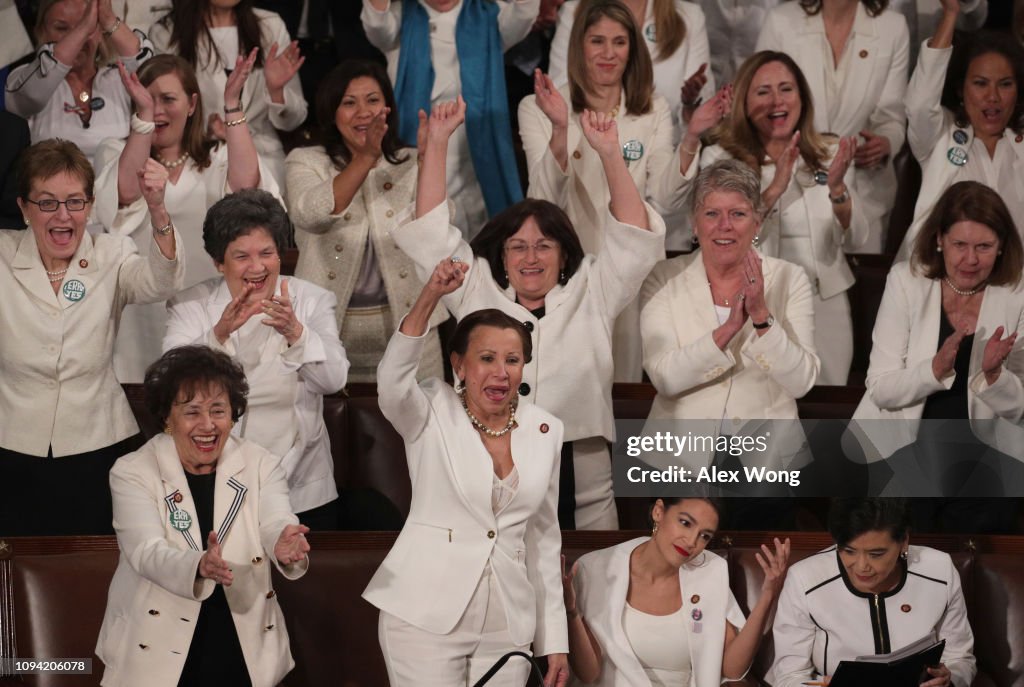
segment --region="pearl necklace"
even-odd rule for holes
[[[47,270],[46,273],[48,276],[48,281],[51,283],[56,283],[63,280],[64,276],[68,270],[68,268],[64,268],[64,269],[56,271],[51,271]]]
[[[499,430],[492,430],[483,423],[469,410],[465,396],[464,388],[459,394],[462,405],[473,426],[486,435],[491,437],[498,438],[503,436],[512,430],[516,423],[516,410],[517,400],[512,403],[508,421],[503,429]]]
[[[947,286],[956,294],[963,297],[969,297],[974,295],[981,291],[984,287],[984,284],[970,290],[961,290],[954,285],[948,277],[944,277],[943,279]]]
[[[187,151],[180,157],[173,161],[167,161],[159,155],[154,156],[158,162],[168,169],[173,169],[183,164],[189,158],[189,154]]]

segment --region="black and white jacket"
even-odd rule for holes
[[[878,595],[856,591],[839,559],[836,546],[832,546],[793,565],[788,572],[773,627],[775,658],[769,681],[776,687],[796,687],[814,677],[834,674],[840,661],[853,659],[859,656],[895,651],[927,635],[946,640],[942,661],[952,673],[952,683],[958,687],[969,687],[976,673],[972,631],[969,624],[959,576],[948,553],[925,547],[910,546],[900,582],[893,590]]]

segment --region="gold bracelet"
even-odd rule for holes
[[[691,156],[696,156],[699,152],[701,148],[701,145],[698,141],[698,147],[694,150],[688,150],[681,142],[680,146],[683,152]]]
[[[122,19],[119,17],[115,17],[116,21],[110,29],[103,29],[102,34],[109,37],[120,27],[122,23]]]
[[[239,119],[227,122],[226,121],[226,126],[231,127],[237,126],[241,124],[246,123],[247,120],[245,115],[243,114]]]

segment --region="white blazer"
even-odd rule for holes
[[[566,171],[562,170],[549,148],[552,126],[550,121],[537,105],[535,95],[528,95],[519,104],[519,126],[525,152],[529,177],[528,197],[545,199],[565,209],[577,232],[586,254],[597,254],[601,249],[605,215],[610,199],[607,182],[599,157],[586,141],[579,123],[579,114],[571,111],[569,91],[567,85],[559,90],[570,109],[567,137],[568,164]],[[633,149],[632,155],[639,155],[638,159],[627,161],[629,172],[641,195],[649,200],[660,215],[682,209],[685,204],[684,188],[685,180],[679,171],[679,156],[673,141],[673,131],[669,107],[664,98],[654,95],[650,112],[637,116],[626,113],[623,91],[617,123],[620,143]]]
[[[770,208],[762,222],[759,248],[766,256],[779,257],[783,224],[805,224],[810,241],[815,273],[815,289],[824,300],[848,290],[855,283],[855,278],[847,263],[844,251],[856,251],[868,240],[869,226],[853,184],[854,166],[850,165],[845,178],[853,203],[850,226],[844,231],[836,217],[827,186],[816,184],[810,170],[801,157],[797,163],[789,187],[774,207]],[[703,150],[700,157],[700,167],[704,168],[721,159],[731,159],[724,148],[716,144]],[[770,185],[775,173],[775,165],[769,162],[761,167],[762,190]],[[696,178],[695,162],[686,173],[691,180]],[[830,156],[835,154],[836,146],[830,145]]]
[[[254,68],[247,80],[241,96],[241,106],[259,156],[267,165],[277,185],[283,188],[285,183],[284,150],[276,130],[293,131],[305,121],[308,109],[297,73],[284,86],[284,104],[271,103],[262,68]],[[206,60],[206,42],[200,41],[196,71],[205,117],[218,113],[224,120],[238,115],[225,116],[224,91],[228,76],[225,69],[233,69],[235,65],[224,65],[216,56],[216,49],[212,59]],[[292,42],[284,23],[275,12],[254,8],[261,32],[260,50],[265,59],[273,43],[277,43],[279,55]],[[170,41],[173,25],[169,16],[150,27],[149,35],[159,53],[178,54]]]
[[[913,250],[913,242],[940,196],[951,186],[962,178],[964,167],[953,164],[946,155],[955,147],[970,150],[974,142],[973,128],[968,122],[962,127],[957,126],[954,115],[941,105],[941,96],[953,48],[940,49],[930,48],[925,41],[921,48],[917,65],[907,91],[906,106],[908,117],[908,141],[912,151],[922,168],[922,180],[912,223],[905,236],[897,255],[897,260],[907,260]],[[1024,136],[1017,135],[1007,126],[1000,142],[1000,146],[1009,146],[1013,154],[1014,179],[1024,179]],[[1014,183],[996,191],[1016,193],[1020,201],[1024,195],[1019,183]],[[1024,217],[1013,217],[1019,231],[1024,230]],[[955,140],[954,135],[959,131],[967,135],[963,144]]]
[[[806,394],[816,381],[821,366],[814,344],[813,295],[803,268],[768,256],[763,258],[765,302],[776,323],[760,338],[749,320],[724,351],[717,347],[712,334],[719,324],[700,250],[659,263],[644,283],[640,297],[644,367],[657,391],[648,420],[706,420],[704,435],[751,433],[750,419],[798,420],[796,400]],[[782,432],[775,430],[769,454],[785,462],[800,451],[805,441],[802,431]],[[706,465],[714,453],[696,457],[698,466]]]
[[[120,557],[108,594],[107,607],[95,651],[106,666],[101,684],[105,687],[176,686],[185,662],[202,602],[214,592],[214,581],[196,575],[208,532],[201,532],[195,506],[172,436],[156,435],[140,450],[119,459],[109,474]],[[306,573],[310,559],[282,567],[274,557],[274,547],[285,525],[299,523],[289,508],[287,485],[278,459],[253,443],[229,438],[217,466],[213,516],[224,558],[232,566],[234,583],[224,588],[253,687],[275,687],[293,666],[285,623],[272,586],[270,562],[288,579],[297,579]],[[189,528],[180,531],[171,525],[170,512],[184,510],[192,518]]]
[[[651,683],[633,650],[623,627],[623,618],[630,581],[630,556],[635,549],[650,538],[642,537],[586,554],[579,559],[579,570],[574,580],[577,596],[577,607],[600,646],[603,658],[599,679],[593,684],[599,687],[650,687]],[[685,615],[691,667],[690,687],[718,687],[722,681],[722,663],[727,622],[738,630],[745,624],[745,618],[730,589],[728,565],[725,559],[710,551],[704,551],[705,561],[701,566],[686,565],[679,568],[679,582]],[[701,614],[701,628],[695,632],[691,615],[699,610]]]
[[[567,627],[560,571],[561,535],[557,519],[557,508],[562,422],[533,404],[522,404],[517,411],[518,426],[511,434],[511,451],[520,477],[519,487],[512,501],[495,515],[490,504],[494,476],[492,461],[452,387],[435,378],[417,385],[415,376],[424,337],[411,338],[396,331],[378,368],[379,407],[403,438],[413,487],[409,517],[393,547],[362,595],[376,607],[428,633],[447,634],[458,624],[486,567],[490,566],[503,595],[510,637],[515,645],[534,643],[535,654],[568,653]]]
[[[850,428],[864,432],[865,452],[869,460],[880,460],[915,440],[927,396],[952,387],[955,373],[941,381],[935,379],[931,363],[941,343],[939,336],[942,302],[941,282],[913,274],[909,262],[901,262],[891,268],[875,324],[865,394],[853,416],[855,420],[897,420],[885,423],[872,422]],[[988,385],[981,367],[985,345],[997,327],[1002,326],[1006,336],[1014,332],[1024,335],[1024,285],[1015,288],[990,286],[985,289],[972,347],[968,388],[968,412],[970,419],[992,421],[972,426],[979,438],[1007,455],[1024,459],[1024,337],[1018,340],[995,384]]]
[[[112,368],[114,342],[121,313],[127,304],[155,302],[171,296],[182,286],[185,261],[181,253],[182,239],[176,230],[177,260],[167,261],[154,245],[146,258],[140,257],[131,238],[84,233],[66,273],[61,291],[55,294],[47,279],[33,230],[0,230],[0,289],[5,296],[0,305],[0,447],[33,456],[46,456],[51,446],[55,458],[107,447],[139,432],[137,423]],[[69,290],[78,283],[81,291]]]
[[[521,394],[520,403],[536,403],[556,415],[565,425],[565,441],[600,436],[614,441],[615,429],[611,400],[612,372],[612,325],[619,314],[634,299],[646,275],[663,254],[664,222],[648,207],[649,231],[616,222],[606,207],[602,214],[605,246],[597,255],[587,255],[566,285],[556,285],[545,297],[545,316],[539,319],[517,302],[514,288],[500,289],[485,258],[474,258],[463,285],[442,300],[458,320],[479,308],[496,308],[523,322],[532,333],[533,358],[523,372],[523,381],[530,386],[529,394]],[[414,260],[422,280],[427,279],[440,260],[456,255],[468,262],[473,252],[449,219],[447,205],[441,204],[425,215],[408,223],[401,222],[392,232],[393,239]]]
[[[284,337],[276,332],[271,333],[271,341],[259,362],[259,367],[285,375],[295,375],[297,382],[293,413],[279,419],[283,431],[296,432],[296,440],[282,459],[290,490],[292,509],[300,513],[324,504],[338,496],[333,474],[333,461],[328,433],[323,418],[323,395],[337,392],[345,386],[349,364],[339,335],[335,318],[336,299],[333,294],[315,285],[293,277],[287,277],[289,292],[296,317],[303,326],[303,333],[295,344],[289,347]],[[212,331],[232,298],[224,278],[217,278],[203,282],[181,293],[168,303],[168,326],[163,342],[164,351],[183,345],[202,344],[235,356],[238,349],[239,333],[234,331],[222,345]],[[232,430],[237,435],[245,423],[237,422]],[[246,375],[252,377],[254,370],[246,369]],[[275,292],[280,295],[280,277]]]
[[[693,2],[682,0],[673,0],[676,13],[682,18],[686,28],[685,38],[672,54],[665,59],[659,61],[653,1],[646,3],[642,34],[653,63],[655,93],[663,97],[669,105],[675,134],[673,141],[678,142],[683,127],[681,115],[682,111],[681,90],[686,80],[703,64],[709,64],[704,74],[709,78],[699,94],[705,101],[715,94],[715,76],[712,72],[707,29],[703,10]],[[569,48],[569,40],[580,0],[569,0],[560,8],[557,25],[550,49],[550,75],[556,86],[561,87],[568,85],[567,60]]]
[[[829,132],[843,137],[856,136],[864,128],[886,137],[891,145],[891,155],[881,166],[869,169],[854,167],[853,185],[870,226],[871,252],[882,253],[885,220],[894,203],[897,185],[892,159],[899,151],[905,139],[906,115],[904,101],[908,78],[908,32],[905,19],[898,13],[887,10],[875,17],[869,16],[863,4],[857,3],[856,15],[848,43],[849,64],[834,118],[830,114],[833,105],[828,101],[827,72],[833,69],[833,59],[821,12],[808,16],[799,3],[783,3],[770,12],[758,40],[757,50],[772,50],[785,52],[793,58],[807,79],[813,98],[815,114],[814,125],[818,132]]]

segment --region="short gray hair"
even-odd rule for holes
[[[691,212],[695,214],[710,193],[718,191],[739,193],[748,201],[759,219],[764,215],[761,197],[761,181],[758,174],[748,165],[736,159],[725,159],[716,162],[701,170],[694,183],[692,194]]]
[[[275,242],[279,255],[283,255],[288,245],[292,230],[291,223],[284,208],[279,200],[269,192],[259,189],[246,189],[228,195],[215,203],[207,212],[203,226],[203,238],[205,251],[219,264],[223,264],[227,246],[241,236],[246,235],[259,228],[265,229]]]

